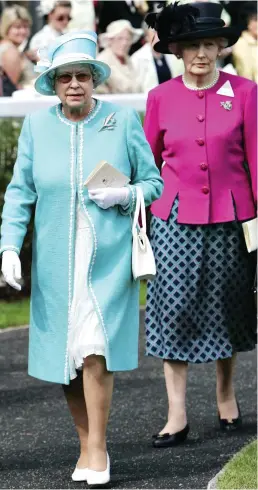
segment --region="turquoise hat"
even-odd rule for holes
[[[92,66],[96,75],[94,78],[94,87],[95,87],[104,82],[110,75],[111,69],[106,63],[96,60],[97,41],[97,37],[96,33],[92,31],[81,30],[76,32],[74,31],[60,36],[46,48],[38,50],[39,61],[35,67],[35,71],[40,73],[40,74],[35,81],[35,90],[43,95],[55,95],[53,84],[53,78],[55,70],[61,66],[82,63],[88,64]]]

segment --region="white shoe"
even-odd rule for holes
[[[108,453],[107,454],[107,466],[106,470],[102,471],[97,471],[89,469],[87,471],[87,481],[88,485],[92,488],[100,488],[100,486],[105,485],[110,482],[110,461]]]
[[[86,481],[87,479],[87,473],[88,469],[86,468],[80,469],[76,467],[72,475],[72,480],[75,481]]]

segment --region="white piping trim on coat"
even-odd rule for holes
[[[94,99],[96,103],[95,107],[91,114],[87,117],[85,119],[83,122],[83,124],[88,124],[91,120],[95,118],[95,117],[98,113],[100,110],[102,106],[102,101],[97,99]]]
[[[72,294],[72,244],[73,234],[74,212],[75,193],[74,182],[74,175],[75,157],[74,136],[75,128],[72,124],[70,134],[70,146],[71,150],[70,165],[70,189],[71,193],[70,204],[69,234],[68,251],[68,322],[67,339],[65,361],[65,369],[64,373],[65,381],[69,379],[69,357],[68,352],[69,344],[68,346],[69,338],[69,333],[71,326],[71,316]]]
[[[70,123],[62,114],[62,113],[58,104],[56,107],[56,112],[57,116],[61,122],[71,127],[70,136],[70,147],[71,151],[70,166],[70,183],[71,193],[70,210],[69,233],[68,256],[68,322],[67,339],[65,361],[64,376],[65,380],[69,381],[70,375],[68,370],[69,366],[69,356],[68,352],[69,348],[69,333],[71,326],[71,317],[72,295],[72,243],[74,216],[74,207],[75,195],[74,178],[75,158],[74,135],[76,126],[74,123]],[[97,114],[102,106],[102,101],[97,100],[96,105],[93,111],[83,122],[79,124],[79,131],[82,135],[80,138],[79,155],[79,171],[82,172],[83,166],[83,126],[92,120]],[[94,237],[95,256],[92,262],[89,275],[90,283],[90,288],[94,300],[96,304],[103,327],[104,332],[108,341],[107,333],[105,329],[103,317],[91,284],[91,275],[96,255],[97,242],[94,225],[82,198],[82,204],[88,217],[93,229]],[[79,195],[83,190],[83,182],[81,182],[81,186],[79,182]],[[81,177],[83,180],[83,175]]]
[[[93,267],[95,263],[97,252],[98,243],[97,242],[97,237],[94,224],[85,204],[83,194],[83,147],[84,139],[83,124],[80,124],[79,129],[79,194],[81,199],[81,203],[84,211],[90,223],[94,241],[94,245],[93,254],[91,260],[89,272],[89,287],[99,315],[104,333],[106,337],[107,343],[109,343],[108,335],[106,330],[103,316],[97,299],[92,285],[92,275]],[[89,118],[84,124],[88,122],[92,118]],[[94,114],[96,115],[98,111]]]
[[[69,234],[68,257],[68,321],[67,344],[66,348],[65,369],[65,379],[71,378],[68,371],[69,367],[69,357],[68,352],[69,344],[68,346],[69,338],[69,333],[71,326],[71,317],[72,295],[73,288],[72,285],[72,251],[73,231],[74,215],[75,195],[76,197],[74,182],[75,155],[74,139],[75,127],[76,126],[72,126],[71,131],[70,137],[71,147],[71,159],[70,180],[71,192],[70,211]]]
[[[60,113],[59,106],[56,106],[56,111],[57,115],[61,122],[65,123],[66,125],[70,126],[70,150],[71,152],[70,159],[70,210],[69,224],[68,259],[68,324],[67,337],[65,358],[64,377],[65,382],[69,380],[70,376],[69,371],[69,358],[68,351],[69,333],[71,326],[71,316],[72,294],[72,244],[73,234],[74,212],[75,193],[74,180],[75,156],[74,138],[75,130],[76,126],[71,123],[69,123],[66,119],[61,117]]]

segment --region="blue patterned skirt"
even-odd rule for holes
[[[148,283],[146,314],[146,354],[164,359],[187,361],[194,363],[202,363],[230,357],[236,352],[253,350],[256,343],[256,313],[253,290],[255,267],[252,258],[247,252],[241,224],[236,222],[207,225],[186,225],[177,223],[178,202],[176,199],[171,214],[167,222],[152,215],[151,224],[151,241],[157,265],[157,275],[154,281]]]

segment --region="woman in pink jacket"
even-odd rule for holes
[[[222,49],[236,43],[240,33],[232,28],[225,27],[220,17],[222,8],[219,4],[202,2],[191,5],[169,5],[157,14],[149,14],[145,21],[157,31],[159,40],[154,49],[162,53],[173,53],[182,58],[185,66],[185,74],[156,87],[149,93],[145,123],[145,131],[165,183],[162,197],[152,205],[151,238],[157,264],[157,275],[155,281],[149,284],[146,317],[147,355],[163,359],[169,407],[167,422],[161,432],[153,437],[153,447],[167,447],[183,442],[189,433],[185,404],[187,369],[188,363],[204,363],[217,360],[217,402],[220,428],[225,431],[240,428],[242,420],[233,385],[233,369],[237,352],[252,350],[255,346],[256,315],[252,289],[254,276],[243,234],[241,222],[255,218],[256,188],[256,84],[246,79],[220,72],[216,68],[216,61]]]

